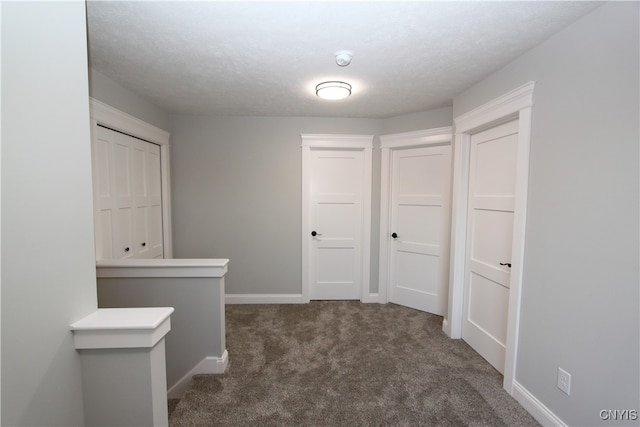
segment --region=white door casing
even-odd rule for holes
[[[302,236],[302,300],[307,302],[311,299],[365,299],[369,292],[371,201],[371,154],[373,137],[366,135],[330,135],[302,134],[303,199]]]
[[[382,136],[381,213],[380,248],[380,271],[379,278],[381,299],[432,313],[441,315],[445,313],[448,289],[449,233],[449,199],[451,160],[450,156],[451,128],[447,127],[422,131]]]
[[[508,306],[503,388],[513,396],[518,342],[518,332],[524,252],[530,139],[533,101],[534,82],[530,82],[454,119],[456,132],[453,149],[454,160],[452,204],[451,258],[448,313],[443,322],[443,331],[452,338],[461,338],[462,332],[466,254],[468,186],[471,136],[496,125],[518,119],[518,133],[513,224],[509,302]]]
[[[506,344],[506,334],[509,294],[515,189],[515,174],[518,138],[518,121],[514,120],[471,135],[470,154],[465,279],[462,338],[499,371],[503,373]]]
[[[100,195],[112,190],[104,187],[105,180],[99,177],[97,164],[98,160],[97,156],[100,152],[102,159],[107,159],[103,155],[106,149],[104,144],[98,144],[99,125],[148,141],[158,146],[158,150],[149,154],[148,163],[149,173],[160,173],[160,183],[155,183],[148,189],[150,204],[148,220],[152,229],[161,229],[161,234],[149,234],[149,253],[151,257],[163,256],[168,259],[172,256],[170,193],[169,156],[169,142],[170,134],[167,132],[94,99],[90,99],[92,147],[99,147],[92,150],[93,164],[95,228],[96,248],[96,258],[102,258],[102,253],[110,253],[112,249],[107,241],[102,236],[102,229],[108,228],[105,214],[100,214]],[[100,164],[103,168],[107,165]],[[135,224],[131,224],[132,230]]]

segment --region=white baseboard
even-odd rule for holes
[[[167,393],[168,399],[181,398],[185,390],[191,381],[193,376],[199,374],[221,374],[225,372],[228,364],[228,353],[225,348],[222,357],[206,357],[201,361],[177,382],[168,389]]]
[[[225,304],[300,304],[310,302],[304,300],[301,294],[225,294]]]
[[[376,303],[385,304],[387,303],[382,296],[378,293],[370,293],[364,297],[361,301],[363,303]]]
[[[442,329],[445,334],[450,338],[451,338],[451,329],[448,321],[446,317],[444,319],[443,317]]]
[[[301,294],[225,294],[225,304],[302,304],[309,303],[309,301],[304,299]],[[381,295],[377,293],[370,293],[362,299],[362,303],[387,303]]]
[[[525,388],[516,381],[513,381],[513,396],[537,421],[544,426],[551,426],[566,427],[567,425],[532,394]]]

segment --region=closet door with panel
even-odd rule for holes
[[[163,258],[160,146],[97,125],[93,143],[94,194],[96,233],[96,255],[97,259],[120,258]]]

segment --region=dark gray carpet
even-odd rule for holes
[[[169,426],[419,426],[537,426],[537,422],[502,389],[502,376],[464,342],[447,338],[440,328],[443,318],[392,304],[383,305],[346,301],[329,301],[298,305],[230,305],[226,307],[227,347],[231,364],[224,375],[197,375],[171,414]]]

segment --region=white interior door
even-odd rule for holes
[[[450,166],[451,147],[447,145],[393,150],[391,172],[390,255],[389,278],[390,276],[389,301],[439,315],[445,314],[447,299],[447,287],[449,216]]]
[[[469,192],[467,222],[467,252],[465,266],[465,283],[462,332],[462,338],[502,373],[504,368],[507,328],[512,250],[517,146],[518,142],[518,121],[516,120],[470,136]]]
[[[161,183],[160,162],[160,149],[157,145],[131,137],[133,151],[133,166],[132,171],[134,191],[135,217],[136,226],[134,232],[134,258],[163,258],[162,221]]]
[[[156,145],[97,125],[93,149],[94,181],[96,229],[96,258],[163,258],[163,248],[162,197],[160,162],[160,148]]]
[[[311,149],[309,161],[310,195],[310,229],[306,230],[309,248],[309,271],[310,275],[309,292],[310,299],[318,300],[335,299],[360,299],[362,284],[363,258],[363,212],[364,186],[363,182],[364,160],[364,150],[347,150]]]

